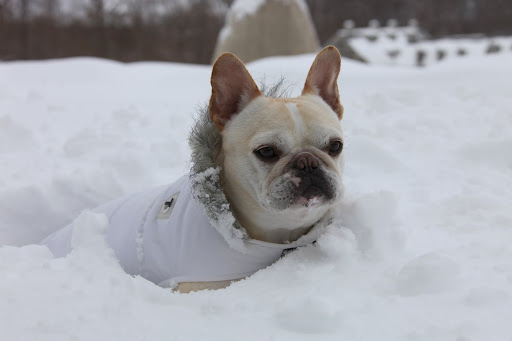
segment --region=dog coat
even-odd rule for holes
[[[233,280],[246,277],[272,264],[280,258],[284,250],[297,248],[314,242],[331,222],[331,217],[327,215],[295,242],[284,244],[269,243],[252,239],[232,214],[230,204],[224,194],[220,178],[220,169],[214,161],[219,152],[222,138],[214,123],[209,119],[208,106],[200,109],[199,115],[189,137],[189,143],[192,152],[191,161],[191,172],[189,176],[184,176],[175,183],[113,201],[97,208],[93,211],[106,214],[109,220],[106,238],[126,272],[133,275],[139,275],[161,286],[173,286],[183,282],[199,282]],[[74,225],[70,224],[46,238],[43,242],[58,258],[71,252],[71,239]]]
[[[175,183],[130,196],[110,202],[92,211],[108,215],[109,223],[106,234],[107,242],[114,251],[121,265],[128,274],[141,276],[161,286],[174,286],[181,282],[199,282],[229,280],[244,278],[270,265],[279,259],[284,251],[311,243],[315,238],[312,232],[289,244],[276,244],[245,238],[246,234],[239,234],[232,230],[231,236],[218,230],[221,224],[233,226],[232,221],[226,223],[216,221],[217,228],[213,226],[203,207],[193,194],[189,176],[184,176]],[[71,251],[71,239],[74,225],[70,224],[46,238],[42,243],[48,247],[56,257],[63,257]],[[234,242],[230,242],[229,238],[235,238]]]

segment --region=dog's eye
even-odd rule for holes
[[[254,151],[254,152],[261,160],[266,161],[272,161],[276,159],[277,159],[278,155],[277,154],[273,148],[269,146],[264,146]]]
[[[329,147],[329,153],[331,156],[335,156],[341,153],[341,152],[343,148],[343,143],[339,140],[335,140],[333,141],[332,141]]]

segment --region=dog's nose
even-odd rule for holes
[[[297,169],[302,170],[309,173],[313,172],[315,169],[319,167],[319,163],[317,158],[312,154],[308,152],[303,152],[295,156],[292,163],[293,167]]]

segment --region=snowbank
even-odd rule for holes
[[[488,56],[487,51],[490,45],[497,45],[500,50],[495,53],[509,56],[512,52],[512,37],[474,37],[446,38],[434,40],[425,40],[415,43],[408,43],[408,33],[406,27],[401,30],[398,28],[375,29],[375,33],[368,33],[368,37],[359,37],[350,39],[350,45],[366,60],[370,63],[389,65],[417,66],[417,55],[420,50],[426,55],[422,61],[423,65],[430,65],[441,64],[449,60],[461,61],[465,59],[471,59],[484,56]]]
[[[339,85],[345,110],[343,121],[346,139],[346,196],[340,221],[318,240],[318,244],[295,251],[270,267],[224,290],[183,295],[169,292],[141,278],[133,278],[123,272],[104,240],[105,217],[84,211],[111,198],[175,180],[186,171],[189,155],[186,139],[196,105],[209,99],[209,67],[159,63],[124,64],[84,58],[39,62],[0,63],[0,233],[0,305],[0,335],[7,340],[125,340],[196,339],[293,340],[301,339],[330,340],[506,340],[511,338],[512,274],[512,210],[512,100],[508,83],[512,76],[509,55],[454,60],[422,69],[364,65],[343,60]],[[298,95],[314,55],[268,58],[248,65],[256,79],[276,80],[283,73],[294,87],[293,94]],[[46,248],[30,244],[75,218],[80,232],[74,240],[75,250],[65,259],[53,259]]]

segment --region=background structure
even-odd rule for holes
[[[123,61],[158,60],[206,64],[210,63],[219,32],[224,24],[225,17],[232,0],[35,0],[0,0],[0,60],[29,59],[43,59],[76,56],[95,56]],[[408,0],[392,0],[383,2],[379,0],[306,0],[321,43],[325,43],[347,20],[352,20],[356,27],[366,26],[370,20],[376,19],[383,24],[394,18],[400,26],[412,19],[417,19],[421,27],[435,38],[447,35],[481,33],[488,35],[512,34],[512,9],[507,0],[430,0],[426,1]]]

